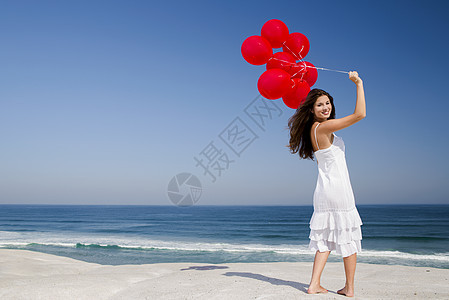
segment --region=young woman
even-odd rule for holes
[[[314,211],[310,223],[310,237],[309,250],[316,250],[311,280],[308,290],[308,294],[325,293],[329,292],[319,284],[321,275],[329,255],[332,250],[343,257],[346,276],[345,287],[336,292],[350,297],[354,296],[354,279],[357,257],[357,253],[361,251],[361,228],[362,222],[356,208],[345,157],[345,146],[341,137],[333,133],[354,124],[366,116],[365,99],[362,80],[356,72],[349,72],[349,77],[357,86],[357,99],[354,113],[343,118],[335,119],[335,109],[332,97],[325,91],[318,89],[314,89],[310,91],[305,101],[288,121],[288,126],[290,130],[290,141],[289,146],[291,153],[299,153],[300,158],[311,159],[315,156],[318,166],[318,178],[313,198]]]

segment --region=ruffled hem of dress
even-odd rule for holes
[[[309,250],[317,251],[321,252],[332,251],[336,251],[336,254],[340,255],[343,257],[347,257],[353,254],[362,252],[361,244],[361,240],[354,240],[349,243],[345,244],[338,244],[333,242],[320,240],[320,241],[311,240],[309,244]]]
[[[310,230],[309,240],[319,241],[323,241],[332,242],[338,244],[347,244],[353,241],[362,240],[361,226],[340,230],[332,230],[327,228],[320,230]]]
[[[353,228],[360,227],[363,223],[355,206],[354,208],[346,211],[344,210],[315,211],[314,211],[310,221],[310,229],[315,230],[321,230],[325,229],[336,230],[347,230]]]

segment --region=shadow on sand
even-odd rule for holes
[[[230,268],[226,266],[219,266],[209,265],[207,266],[192,266],[188,268],[183,269],[179,269],[182,271],[187,270],[208,270],[223,269]]]
[[[294,288],[307,294],[307,290],[309,285],[293,281],[288,281],[275,278],[269,277],[259,274],[252,273],[246,272],[228,272],[223,274],[223,275],[228,276],[237,276],[250,278],[263,281],[268,282],[274,285],[283,285],[290,286]]]

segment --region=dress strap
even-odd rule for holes
[[[319,122],[317,126],[316,126],[314,131],[315,135],[315,139],[318,150],[320,150],[320,148],[319,148],[317,139],[316,135],[316,131],[317,127],[321,124]]]

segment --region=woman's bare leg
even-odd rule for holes
[[[346,280],[345,287],[337,291],[338,295],[339,294],[345,295],[349,297],[353,297],[354,295],[354,281],[355,273],[357,258],[357,253],[355,253],[351,255],[343,258],[346,276]]]
[[[313,267],[312,276],[310,284],[307,292],[310,294],[321,293],[327,293],[327,290],[320,285],[320,281],[321,275],[328,258],[330,251],[322,252],[316,251]]]

